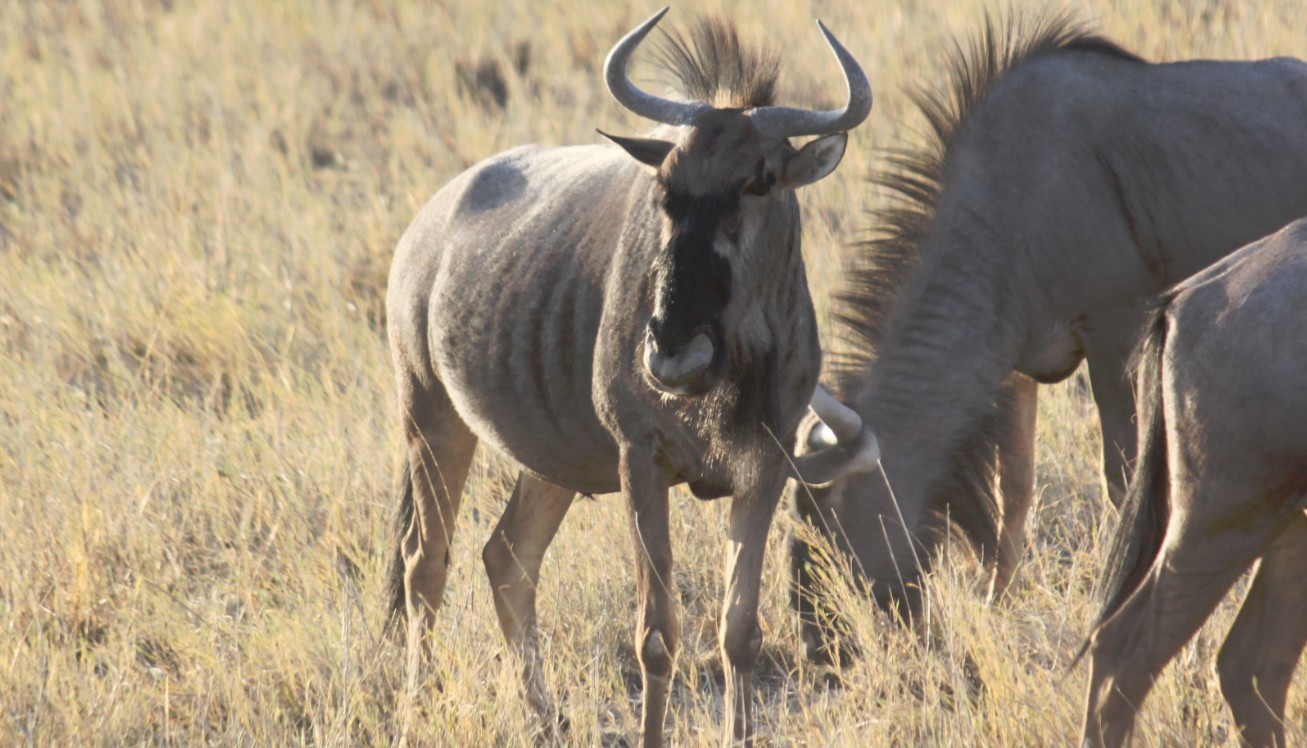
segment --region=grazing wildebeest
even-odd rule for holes
[[[799,209],[794,190],[829,175],[843,157],[848,131],[866,119],[873,99],[868,81],[853,57],[821,26],[844,72],[849,100],[837,111],[808,111],[771,105],[778,59],[740,47],[733,26],[703,22],[690,43],[673,36],[664,58],[690,102],[659,98],[637,89],[625,74],[630,55],[663,15],[665,8],[617,43],[604,63],[608,90],[629,110],[667,126],[647,138],[609,137],[615,145],[519,148],[494,156],[460,175],[432,198],[400,240],[390,275],[386,310],[410,461],[391,578],[394,613],[409,619],[409,647],[415,663],[444,590],[455,517],[475,444],[482,439],[521,464],[523,472],[483,554],[502,631],[523,664],[527,701],[549,721],[560,720],[543,680],[535,619],[535,591],[541,560],[576,494],[624,493],[636,549],[639,607],[635,646],[644,684],[642,731],[645,745],[659,745],[678,640],[669,540],[668,487],[684,481],[701,499],[732,495],[720,639],[726,676],[726,737],[750,737],[751,674],[762,641],[757,616],[760,575],[769,524],[790,468],[785,451],[809,402],[845,441],[824,456],[797,460],[807,480],[824,483],[866,462],[875,446],[864,439],[860,420],[816,388],[821,357],[801,252]],[[821,135],[797,150],[788,137]]]
[[[834,534],[879,601],[911,614],[919,604],[919,578],[950,517],[975,542],[987,563],[997,562],[991,592],[1001,594],[1019,557],[1032,490],[1036,382],[1058,382],[1086,360],[1102,429],[1107,483],[1119,487],[1134,451],[1133,402],[1125,365],[1145,318],[1146,299],[1238,248],[1307,213],[1307,64],[1286,58],[1244,62],[1196,61],[1151,65],[1061,16],[1043,19],[1027,32],[987,21],[981,36],[953,58],[951,79],[941,93],[917,99],[934,136],[927,148],[896,152],[880,182],[902,199],[874,217],[882,234],[861,246],[838,309],[854,351],[832,390],[861,414],[880,441],[883,468],[902,511],[902,524],[881,475],[842,480],[826,490],[797,496],[802,512]],[[798,543],[793,557],[809,650],[820,652],[825,643],[812,611],[809,548]],[[1003,507],[994,499],[996,471]]]
[[[1301,220],[1219,262],[1167,292],[1140,347],[1136,399],[1140,407],[1138,464],[1112,550],[1107,599],[1091,640],[1092,665],[1083,742],[1085,746],[1120,746],[1127,738],[1136,715],[1159,672],[1197,630],[1237,578],[1260,558],[1255,577],[1218,657],[1220,683],[1245,743],[1257,746],[1285,746],[1284,717],[1287,690],[1307,638],[1307,337],[1307,220]]]

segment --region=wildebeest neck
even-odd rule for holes
[[[979,247],[935,247],[929,273],[910,282],[856,398],[857,408],[884,446],[883,466],[896,494],[893,500],[874,482],[844,489],[861,492],[846,499],[847,512],[866,514],[869,528],[878,528],[877,513],[893,518],[900,510],[908,526],[898,531],[928,544],[941,528],[945,512],[986,552],[994,542],[996,508],[990,483],[999,394],[1021,338],[1019,330],[1002,313],[1007,288],[1003,278],[993,272]],[[893,536],[887,540],[877,529],[853,540],[858,558],[872,576],[888,574],[896,562],[905,574],[913,559]],[[959,494],[975,498],[966,502],[954,501]]]
[[[862,383],[869,391],[858,396],[877,419],[914,432],[936,433],[972,402],[982,402],[991,397],[1010,368],[1021,343],[1021,321],[1004,313],[1010,279],[1004,275],[987,243],[971,241],[951,231],[928,251],[931,256],[919,275],[910,280],[886,327],[886,335]]]

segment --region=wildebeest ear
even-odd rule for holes
[[[781,182],[783,186],[792,189],[816,182],[830,174],[839,165],[847,145],[847,132],[839,132],[819,138],[808,143],[788,160],[784,167]]]
[[[659,168],[667,156],[674,148],[676,144],[666,141],[648,138],[633,138],[613,135],[597,130],[602,135],[621,147],[630,155],[641,163],[655,170]]]

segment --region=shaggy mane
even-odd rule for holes
[[[833,368],[840,391],[847,393],[861,381],[874,360],[907,278],[922,260],[924,242],[932,224],[950,149],[970,116],[1005,74],[1037,59],[1065,52],[1090,52],[1136,61],[1142,61],[1065,12],[1030,20],[1016,13],[998,22],[986,14],[983,30],[965,46],[956,41],[947,62],[948,80],[940,90],[915,90],[909,94],[929,126],[929,140],[924,146],[889,148],[886,158],[890,168],[872,174],[871,183],[887,188],[893,196],[890,206],[871,211],[872,237],[854,246],[852,267],[836,296],[835,315],[843,329],[848,346]]]
[[[733,22],[713,17],[701,17],[687,39],[677,30],[667,30],[662,44],[658,47],[656,61],[660,69],[670,75],[677,93],[691,100],[703,102],[717,108],[749,108],[772,105],[779,73],[779,54],[769,46],[754,48],[742,45]]]

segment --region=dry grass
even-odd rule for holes
[[[408,221],[430,193],[474,161],[519,142],[595,142],[594,127],[636,133],[641,127],[602,92],[596,71],[610,43],[654,8],[642,4],[508,0],[497,3],[314,1],[73,0],[0,6],[0,744],[388,744],[395,738],[399,656],[379,635],[382,572],[400,450],[380,304],[391,250]],[[843,597],[866,655],[834,684],[801,662],[796,623],[786,605],[782,538],[792,523],[778,517],[766,578],[762,733],[774,744],[1049,745],[1074,740],[1085,672],[1065,668],[1092,615],[1091,593],[1111,516],[1099,499],[1093,414],[1075,382],[1044,392],[1034,542],[1009,605],[984,608],[970,555],[956,552],[933,578],[932,607],[943,633],[929,651],[853,596]],[[781,94],[786,104],[833,104],[835,70],[810,19],[819,14],[863,60],[877,88],[877,108],[836,176],[804,194],[813,282],[821,301],[839,273],[839,248],[864,230],[863,208],[883,198],[862,184],[882,147],[919,131],[903,89],[936,80],[948,36],[977,28],[981,2],[711,2],[755,38],[769,38],[786,50]],[[637,727],[638,671],[631,651],[633,600],[630,547],[619,500],[610,496],[576,505],[546,562],[541,599],[545,657],[580,744],[617,743]],[[483,457],[476,466],[455,550],[453,582],[439,624],[438,682],[414,704],[426,743],[471,745],[530,744],[530,721],[494,619],[478,555],[512,478],[502,461]],[[1124,0],[1093,0],[1079,9],[1127,46],[1153,58],[1301,54],[1307,41],[1298,1],[1170,0],[1143,8]],[[673,741],[688,745],[716,742],[721,686],[714,642],[724,507],[677,496],[674,527],[685,635],[671,717]],[[1210,665],[1230,613],[1229,603],[1161,679],[1141,725],[1145,744],[1192,745],[1224,741],[1231,730]],[[961,657],[970,652],[987,686],[980,698],[966,698]],[[1301,687],[1292,700],[1291,724],[1302,726],[1307,711]]]

